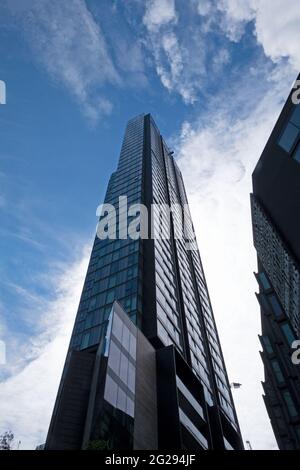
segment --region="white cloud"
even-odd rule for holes
[[[126,75],[126,86],[135,88],[139,87],[143,88],[149,83],[145,72],[145,60],[142,40],[138,40],[134,42],[129,38],[125,37],[123,33],[121,34],[114,32],[112,39],[112,44],[118,68]]]
[[[159,37],[152,38],[152,45],[156,68],[156,72],[160,78],[163,85],[169,92],[175,91],[180,94],[183,100],[186,104],[195,102],[196,100],[197,79],[199,78],[191,66],[189,70],[187,67],[188,59],[190,52],[183,44],[180,44],[178,38],[173,31],[160,34]]]
[[[153,32],[159,30],[161,26],[171,23],[176,23],[177,19],[177,15],[175,9],[175,0],[149,0],[146,6],[146,10],[143,18],[143,22],[149,31]]]
[[[223,68],[230,60],[230,54],[225,39],[238,43],[245,32],[248,25],[252,22],[254,34],[258,45],[262,47],[266,57],[276,63],[285,58],[296,71],[300,70],[300,51],[298,46],[300,39],[300,11],[297,0],[289,0],[285,3],[280,0],[217,0],[210,2],[203,0],[190,0],[185,9],[190,9],[189,15],[179,15],[176,10],[176,5],[174,1],[153,1],[147,1],[143,22],[148,32],[145,43],[152,53],[154,66],[163,86],[170,92],[177,92],[186,104],[194,104],[199,98],[199,92],[205,93],[208,82],[207,77],[211,76],[213,80],[216,74],[220,74]],[[217,46],[213,39],[208,42],[208,34],[222,31],[224,47]],[[197,12],[201,17],[201,21],[196,21],[191,12]]]
[[[224,65],[228,64],[230,61],[231,60],[230,55],[227,49],[225,48],[220,48],[215,54],[212,59],[212,67],[214,71],[214,73],[216,73],[222,69]]]
[[[209,14],[212,10],[213,6],[211,1],[209,0],[198,0],[197,6],[197,10],[198,12],[201,16],[205,16]]]
[[[202,18],[202,23],[201,27],[204,32],[210,32],[217,29],[222,31],[231,41],[238,42],[241,38],[244,32],[246,24],[254,18],[255,14],[255,10],[253,4],[256,0],[247,0],[243,1],[239,0],[191,0],[196,6],[196,10]]]
[[[183,80],[182,73],[184,67],[182,54],[183,50],[179,43],[178,39],[172,28],[178,21],[178,17],[175,8],[175,0],[149,0],[146,6],[143,22],[149,34],[150,45],[154,58],[154,64],[158,75],[164,87],[169,91],[177,90],[181,95],[185,102],[193,101],[193,97]]]
[[[192,24],[188,24],[189,31],[185,29],[185,26],[179,21],[179,17],[176,11],[174,1],[159,1],[154,0],[147,3],[143,22],[146,27],[147,33],[144,43],[147,48],[152,53],[154,66],[163,86],[170,92],[174,92],[178,93],[186,104],[190,104],[195,102],[197,98],[197,92],[201,87],[202,82],[205,72],[205,47],[200,47],[203,40],[200,31],[193,27]]]
[[[300,51],[299,47],[300,39],[300,13],[299,2],[296,0],[288,0],[284,2],[280,0],[256,0],[257,5],[255,26],[258,42],[262,44],[265,54],[275,61],[283,57],[287,57],[291,65],[298,71],[300,70]]]
[[[300,12],[298,0],[258,0],[218,0],[214,8],[201,9],[199,1],[198,13],[204,15],[210,15],[215,16],[215,19],[219,18],[218,26],[221,27],[231,40],[237,41],[241,38],[246,26],[250,21],[254,21],[254,31],[256,35],[258,43],[262,46],[267,57],[269,57],[275,62],[286,57],[295,70],[299,71],[300,67],[300,52],[299,48],[300,34]],[[221,17],[217,16],[218,11],[222,13]]]
[[[7,7],[21,22],[25,36],[34,52],[36,60],[43,65],[54,81],[64,86],[75,98],[81,107],[84,114],[92,121],[97,120],[101,115],[111,113],[112,105],[106,97],[102,96],[101,88],[107,83],[119,84],[121,79],[111,59],[106,42],[100,27],[88,9],[84,0],[73,0],[69,2],[64,2],[60,0],[35,0],[20,2],[8,0]]]
[[[252,2],[251,0],[247,1],[233,0],[217,0],[217,10],[219,10],[223,13],[220,18],[220,26],[227,34],[229,38],[233,41],[238,41],[243,34],[245,25],[254,18],[254,13]]]
[[[157,64],[157,72],[164,86],[171,92],[175,86],[185,102],[194,102],[193,92],[188,84],[184,82],[182,75],[184,69],[183,50],[179,45],[178,40],[174,32],[162,34],[161,43],[161,50],[156,50]],[[158,58],[162,50],[167,60],[168,66],[163,65],[163,61]]]
[[[243,22],[244,21],[249,21],[253,18],[254,14],[254,7],[256,0],[248,0],[244,1],[238,0],[217,0],[217,8],[222,10],[226,12],[228,16],[237,22],[239,21]]]
[[[290,70],[281,69],[275,74],[269,75],[267,70],[261,75],[252,77],[248,74],[247,87],[241,87],[239,81],[233,83],[213,98],[208,112],[195,123],[184,123],[181,139],[177,144],[180,148],[178,163],[182,170],[191,208],[212,301],[230,380],[242,382],[242,389],[233,391],[244,440],[249,439],[255,449],[270,449],[276,446],[264,404],[261,396],[263,392],[260,383],[263,378],[263,369],[261,359],[258,353],[260,346],[257,336],[260,332],[260,312],[254,293],[258,288],[252,272],[256,270],[256,255],[253,246],[249,194],[251,190],[251,175],[282,107],[283,99],[287,97],[293,74]]]
[[[1,424],[0,433],[10,430],[14,432],[16,440],[21,440],[21,449],[32,449],[37,445],[44,442],[49,424],[72,329],[88,262],[89,244],[77,260],[68,265],[62,265],[51,275],[47,275],[47,281],[52,287],[53,301],[47,301],[42,295],[37,298],[26,292],[22,294],[31,296],[28,308],[35,311],[35,320],[38,325],[39,333],[29,339],[26,337],[26,344],[16,344],[8,339],[6,344],[9,376],[6,380],[2,381],[0,389],[0,406]],[[1,322],[1,326],[8,336],[7,326]],[[10,351],[18,347],[19,357]],[[15,363],[11,363],[12,358],[16,359]]]

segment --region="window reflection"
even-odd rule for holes
[[[110,340],[107,375],[106,380],[104,396],[106,401],[119,410],[134,418],[134,404],[135,382],[135,368],[136,346],[136,338],[134,335],[124,323],[118,315],[114,311],[112,325],[112,336]]]

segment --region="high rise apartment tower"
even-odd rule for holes
[[[181,223],[182,209],[187,202],[183,180],[179,169],[151,116],[147,114],[138,116],[128,122],[117,169],[110,178],[104,203],[114,205],[118,217],[116,239],[95,239],[76,319],[46,443],[46,449],[109,448],[114,449],[239,449],[243,446],[201,261],[196,245],[187,241],[193,239],[193,227],[189,212],[185,210],[185,237],[179,237]],[[143,203],[148,210],[148,230],[156,234],[156,238],[130,237],[124,236],[127,224],[120,217],[126,209],[119,196],[127,196],[127,206]],[[173,206],[169,217],[163,216],[159,208]],[[130,216],[129,224],[136,218]]]
[[[253,173],[253,192],[251,199],[254,243],[258,259],[258,272],[256,276],[259,286],[258,299],[261,311],[262,331],[260,338],[263,350],[261,354],[265,370],[264,399],[274,432],[280,449],[300,449],[300,365],[294,364],[291,358],[294,352],[293,343],[299,337],[300,331],[300,105],[293,104],[292,97],[296,95],[294,89],[284,107]]]

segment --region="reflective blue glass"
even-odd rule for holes
[[[299,164],[300,162],[300,144],[299,142],[293,154],[294,161],[295,159]]]
[[[297,105],[291,116],[290,121],[298,127],[300,128],[300,106],[298,105]]]
[[[279,140],[279,144],[285,151],[290,152],[294,144],[295,143],[300,131],[296,126],[291,123],[288,123]]]
[[[275,295],[273,294],[268,296],[268,299],[272,307],[274,314],[278,317],[282,315],[283,313],[282,309]]]

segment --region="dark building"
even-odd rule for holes
[[[258,262],[258,272],[256,276],[259,286],[258,299],[261,311],[262,331],[260,338],[263,350],[261,354],[265,369],[264,399],[278,445],[280,449],[300,449],[300,365],[294,364],[292,360],[293,349],[291,344],[299,337],[300,331],[300,166],[300,105],[293,104],[291,93],[253,173],[253,192],[251,199],[254,244],[257,252]]]
[[[187,200],[181,173],[150,114],[139,116],[129,121],[126,130],[117,171],[112,174],[104,201],[117,209],[116,239],[95,239],[68,353],[47,438],[46,449],[82,449],[95,446],[112,449],[241,449],[243,446],[200,257],[194,237],[193,226],[186,204]],[[126,211],[130,216],[133,204],[142,204],[148,209],[144,221],[153,236],[145,238],[145,227],[139,222],[135,235],[127,236],[128,221],[122,217]],[[105,218],[108,228],[113,217],[104,212],[100,214],[100,224]],[[135,213],[129,217],[129,224],[137,225]],[[181,220],[184,207],[184,235]],[[127,196],[127,203],[119,196]],[[173,209],[160,211],[160,207]]]

